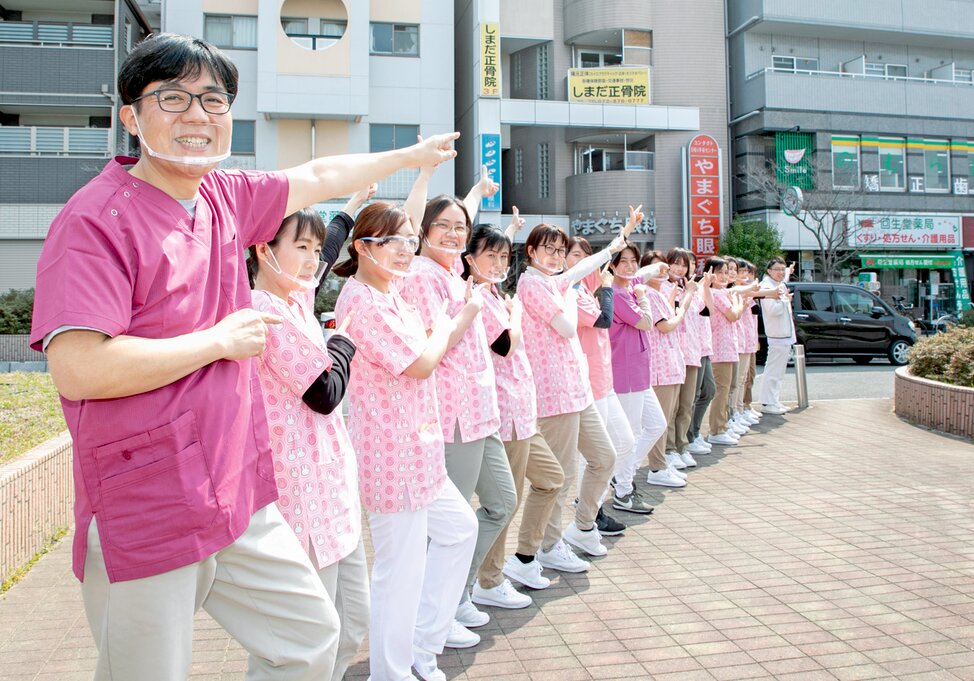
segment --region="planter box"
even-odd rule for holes
[[[908,366],[903,366],[895,370],[894,389],[894,413],[912,423],[947,433],[974,439],[974,388],[969,388],[947,384],[911,375]]]
[[[0,465],[0,581],[30,560],[59,528],[72,526],[73,520],[72,442],[69,433],[64,433],[36,447],[10,463]]]

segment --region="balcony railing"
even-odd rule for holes
[[[81,46],[110,48],[113,44],[113,26],[54,22],[46,22],[0,21],[0,44],[7,43],[65,47]]]
[[[768,67],[754,72],[746,76],[748,81],[768,73],[778,73],[832,77],[838,77],[850,79],[866,79],[872,81],[884,80],[893,81],[901,81],[971,88],[974,84],[970,81],[938,79],[936,78],[879,74],[873,74],[854,72],[798,69]]]
[[[579,151],[577,168],[580,174],[610,171],[654,171],[654,152],[644,151],[627,151],[608,149],[590,149]]]
[[[41,127],[35,126],[0,126],[0,156],[62,156],[85,157],[111,157],[111,129],[105,128]]]

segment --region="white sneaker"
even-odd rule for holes
[[[465,592],[464,597],[457,609],[455,616],[455,621],[466,628],[474,628],[486,625],[491,620],[487,613],[479,611],[471,600],[469,595]]]
[[[577,527],[574,521],[563,531],[563,539],[573,546],[592,556],[603,556],[607,554],[607,549],[601,542],[601,536],[594,524],[592,529],[588,531],[584,531]]]
[[[647,476],[647,484],[677,488],[681,488],[687,485],[686,481],[678,476],[672,469],[666,468],[656,471],[650,471]]]
[[[726,432],[715,435],[709,435],[708,441],[712,444],[727,446],[737,445],[738,440],[733,438]]]
[[[759,421],[759,419],[755,418],[748,412],[741,412],[739,417],[739,421],[746,424],[750,426],[756,425]]]
[[[578,557],[563,540],[559,540],[550,550],[546,551],[542,549],[538,554],[538,561],[543,567],[560,571],[576,573],[587,572],[590,566],[590,563]]]
[[[510,609],[519,609],[530,606],[533,602],[530,596],[516,591],[510,581],[505,579],[498,586],[491,588],[483,588],[476,582],[473,588],[472,600],[478,604]]]
[[[711,451],[712,447],[706,440],[703,436],[698,434],[694,441],[697,445],[705,448]]]
[[[728,421],[726,425],[727,430],[733,432],[738,435],[744,435],[749,431],[749,427],[745,425],[738,423],[734,421]]]
[[[699,437],[688,445],[688,452],[692,454],[702,455],[711,453],[711,447],[707,444]]]
[[[747,411],[746,413],[748,414],[752,417],[758,420],[760,420],[761,416],[761,412],[758,411],[752,408]]]
[[[683,470],[687,467],[680,456],[680,454],[674,451],[665,453],[665,461],[668,467],[671,466],[679,470]]]
[[[697,463],[691,454],[689,450],[681,453],[679,455],[686,467],[690,468],[697,467]]]
[[[448,636],[444,645],[446,647],[460,649],[474,647],[480,643],[480,636],[475,632],[469,630],[456,620],[453,620]]]
[[[677,477],[682,480],[686,481],[688,479],[688,475],[682,471],[675,468],[675,467],[667,465],[667,469],[671,474]]]
[[[419,676],[424,681],[446,681],[446,676],[438,667],[436,654],[416,647],[413,647],[413,667]]]
[[[510,556],[503,567],[503,574],[510,579],[530,588],[537,589],[544,589],[550,586],[550,580],[542,575],[543,568],[537,558],[529,563],[522,563],[516,556]]]
[[[762,411],[764,414],[777,415],[782,415],[787,413],[787,409],[782,406],[776,405],[765,405],[762,407]]]

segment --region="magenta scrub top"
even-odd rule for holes
[[[129,397],[103,400],[60,400],[73,439],[76,528],[73,553],[75,574],[83,581],[87,531],[95,514],[108,577],[113,582],[148,577],[191,564],[229,545],[245,531],[254,512],[277,499],[263,400],[253,360],[221,360],[206,366],[167,386]],[[233,311],[252,305],[245,264],[245,247],[272,239],[283,219],[288,193],[288,180],[281,173],[211,171],[202,179],[194,219],[175,199],[129,174],[125,167],[137,159],[118,157],[71,198],[52,224],[39,261],[31,337],[32,348],[40,349],[44,336],[63,326],[88,327],[112,336],[167,338],[210,328]]]

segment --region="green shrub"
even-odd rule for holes
[[[0,334],[28,334],[30,330],[34,293],[33,289],[25,290],[10,290],[0,295]]]
[[[967,327],[969,328],[974,327],[974,307],[973,307],[966,310],[962,313],[958,322],[958,325],[962,327]]]
[[[761,220],[742,216],[735,216],[732,223],[721,239],[718,254],[732,256],[745,259],[755,264],[759,280],[763,275],[767,263],[773,256],[783,256],[781,236],[777,229]]]
[[[909,364],[911,373],[917,376],[965,387],[974,387],[974,328],[957,326],[946,332],[923,338],[911,348]]]

